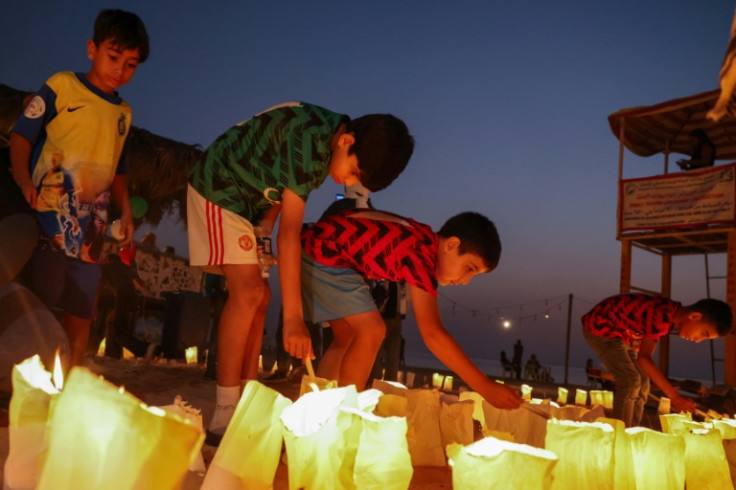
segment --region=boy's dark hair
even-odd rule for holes
[[[701,313],[704,320],[715,325],[719,336],[724,336],[730,332],[732,326],[733,318],[732,310],[728,304],[723,301],[715,299],[702,299],[687,308],[693,311]]]
[[[349,150],[349,154],[356,154],[359,168],[361,172],[360,180],[361,184],[373,192],[381,190],[388,186],[405,168],[413,152],[414,146],[414,140],[403,121],[390,114],[371,114],[349,121],[346,126],[346,133],[352,133],[355,138],[355,142]]]
[[[447,238],[454,236],[460,240],[459,254],[472,253],[481,257],[490,270],[495,269],[499,262],[501,251],[500,239],[496,228],[493,222],[478,212],[463,212],[447,220],[438,233],[440,237]]]
[[[99,47],[101,43],[108,39],[116,46],[123,49],[138,49],[140,57],[139,63],[145,62],[149,55],[149,40],[147,32],[142,21],[136,14],[118,9],[107,9],[101,11],[97,17],[94,26],[93,42]]]

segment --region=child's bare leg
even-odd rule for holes
[[[225,265],[221,267],[225,273],[229,294],[221,315],[218,329],[217,376],[217,384],[221,386],[239,386],[246,346],[256,313],[263,298],[266,288],[260,274],[258,266],[254,265]]]
[[[386,332],[386,326],[378,311],[374,310],[369,312],[347,317],[337,321],[347,323],[354,334],[354,337],[343,357],[340,368],[339,385],[344,386],[354,384],[359,392],[364,389],[384,337]]]
[[[265,287],[258,266],[250,265],[226,265],[222,266],[227,282],[229,294],[222,311],[218,328],[216,405],[214,413],[209,425],[209,431],[215,434],[223,434],[233,414],[240,396],[240,382],[248,338],[259,305],[265,293]]]
[[[342,361],[344,355],[351,343],[354,337],[354,333],[348,323],[341,319],[329,322],[333,335],[333,340],[330,345],[321,358],[317,372],[318,376],[330,380],[338,380]]]
[[[265,292],[256,312],[252,325],[248,335],[241,373],[241,382],[249,380],[254,380],[258,379],[258,362],[261,351],[266,314],[271,294],[268,282],[264,280]]]
[[[82,365],[83,359],[88,341],[92,319],[84,318],[66,313],[63,320],[63,327],[66,333],[69,342],[70,350],[70,364],[69,368]]]

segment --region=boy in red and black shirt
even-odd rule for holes
[[[360,390],[364,388],[385,333],[385,324],[373,300],[366,279],[398,281],[403,280],[408,284],[417,323],[424,342],[433,354],[494,406],[509,409],[520,407],[521,399],[515,390],[492,381],[476,367],[442,325],[437,302],[437,284],[465,285],[476,275],[492,271],[498,263],[501,247],[496,229],[492,222],[478,213],[466,212],[450,218],[436,234],[429,226],[394,214],[373,210],[348,210],[323,219],[302,234],[302,293],[305,318],[314,322],[329,321],[335,339],[320,361],[319,376],[337,380],[341,386],[353,384]]]
[[[723,336],[732,328],[732,313],[730,307],[723,301],[712,299],[703,299],[690,306],[684,306],[679,302],[665,298],[633,293],[616,295],[603,300],[582,317],[584,338],[615,377],[616,389],[614,399],[613,417],[624,421],[627,427],[639,425],[649,393],[649,377],[669,397],[675,410],[693,412],[696,402],[679,394],[652,360],[658,338],[672,332],[689,341],[698,342]]]

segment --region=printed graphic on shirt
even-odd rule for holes
[[[302,234],[302,241],[305,253],[321,264],[329,266],[353,269],[367,278],[394,281],[404,280],[408,283],[436,295],[437,284],[436,269],[438,238],[429,226],[389,213],[380,211],[346,210],[333,215],[314,224]]]
[[[655,340],[669,332],[673,325],[673,317],[681,303],[665,298],[633,293],[612,296],[602,301],[582,317],[584,327],[595,335],[608,338],[619,338],[628,343],[640,340],[645,337]]]
[[[34,148],[29,164],[32,181],[38,192],[36,212],[43,234],[69,256],[89,262],[99,262],[107,223],[107,207],[110,200],[108,190],[118,170],[118,165],[131,123],[131,109],[121,98],[100,92],[80,74],[63,72],[53,75],[37,93],[12,130],[31,141]]]

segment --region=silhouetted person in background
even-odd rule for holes
[[[521,379],[521,370],[523,354],[523,345],[520,339],[513,345],[513,351],[512,362],[515,375],[517,379]]]
[[[695,129],[688,134],[693,147],[690,160],[681,159],[676,162],[679,167],[683,170],[689,170],[711,166],[713,166],[716,156],[716,150],[714,145],[708,137],[704,130],[700,129]]]

